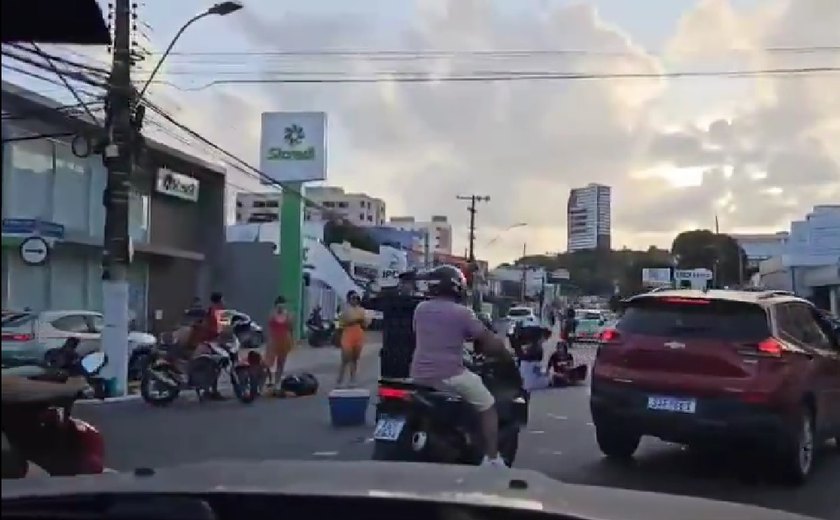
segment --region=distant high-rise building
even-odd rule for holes
[[[436,215],[431,217],[431,221],[417,221],[414,217],[408,216],[404,216],[392,217],[389,222],[389,226],[405,231],[414,231],[420,233],[424,244],[424,250],[427,246],[431,253],[452,254],[452,227],[446,216]]]
[[[569,196],[567,208],[567,251],[574,251],[611,248],[611,187],[592,183],[585,187],[572,189]]]

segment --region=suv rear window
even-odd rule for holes
[[[531,312],[529,309],[511,309],[508,314],[509,316],[514,317],[521,317],[530,316]]]
[[[598,320],[602,319],[602,315],[600,313],[594,312],[585,312],[582,317],[582,319],[587,320]]]
[[[770,336],[767,314],[761,306],[740,302],[699,300],[703,303],[671,303],[662,298],[647,298],[630,304],[617,325],[617,329],[627,333],[674,338],[697,339],[716,339],[739,342],[758,342]]]

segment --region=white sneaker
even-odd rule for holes
[[[508,468],[505,462],[501,456],[498,456],[492,459],[486,456],[485,456],[481,464],[482,467],[488,467],[503,468],[507,469]]]

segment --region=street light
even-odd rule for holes
[[[524,222],[520,222],[511,225],[506,228],[500,233],[484,245],[489,246],[497,242],[501,238],[502,234],[513,229],[524,227],[528,226],[528,223]]]
[[[197,21],[207,16],[214,15],[224,16],[237,11],[243,8],[243,3],[236,1],[223,1],[212,6],[204,12],[193,17],[184,24],[175,35],[158,61],[140,92],[138,98],[141,99],[147,90],[158,71],[176,43],[187,28]]]

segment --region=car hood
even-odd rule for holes
[[[298,496],[358,497],[391,500],[429,501],[545,512],[587,519],[612,520],[671,520],[682,517],[697,520],[729,518],[760,518],[764,520],[808,520],[808,517],[750,506],[690,497],[568,484],[553,480],[537,472],[520,470],[500,471],[477,467],[366,461],[342,462],[263,461],[259,462],[211,462],[130,473],[43,479],[26,479],[4,482],[1,493],[4,501],[18,498],[44,498],[98,494],[180,494],[213,493],[272,494]]]
[[[144,332],[131,331],[133,332],[129,332],[128,337],[129,342],[140,345],[153,344],[157,344],[157,339],[154,335]]]

